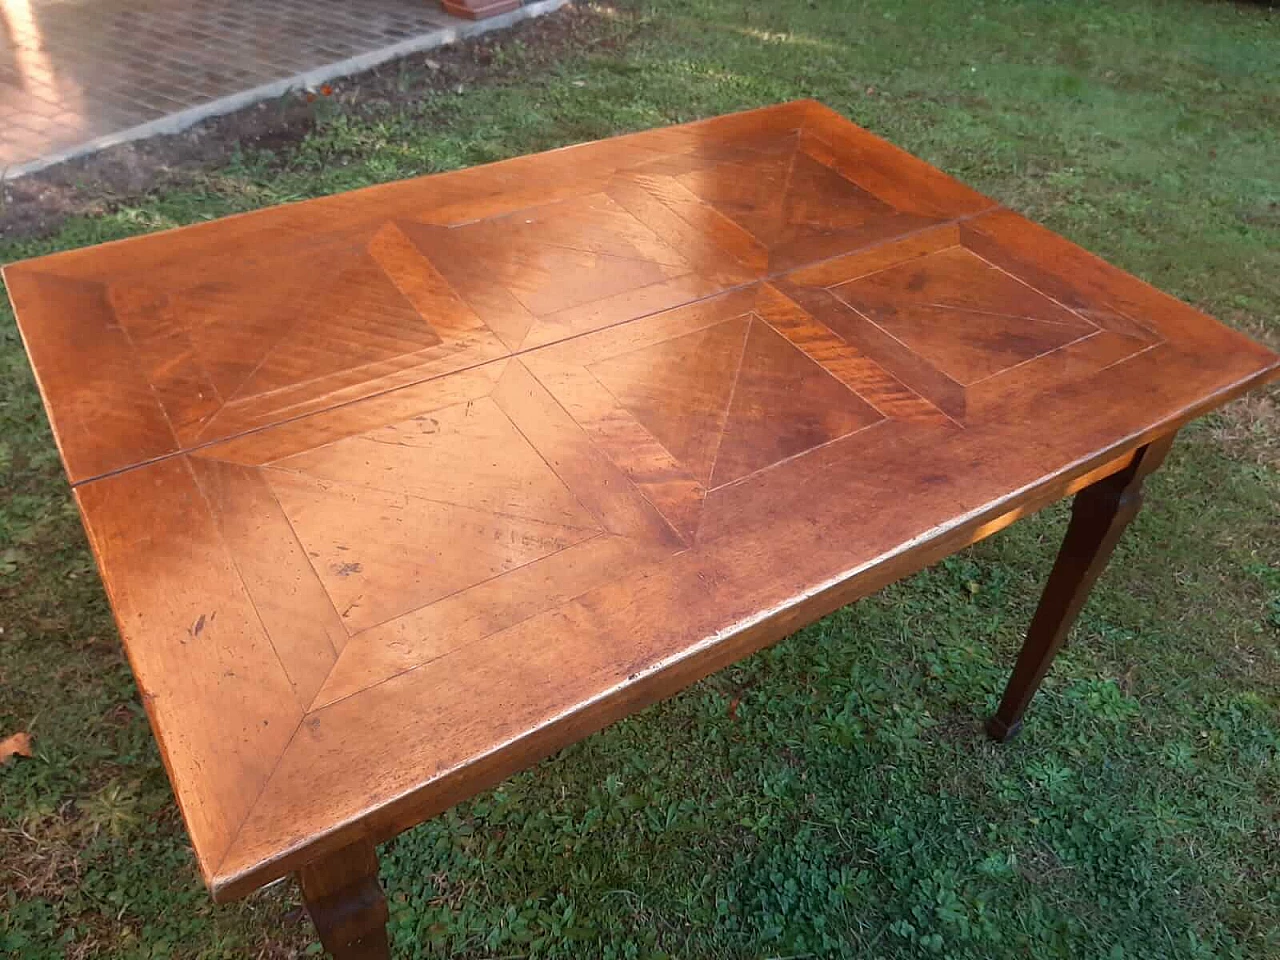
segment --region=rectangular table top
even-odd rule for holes
[[[345,194],[11,265],[4,274],[68,474],[205,878],[218,899],[238,896],[360,836],[378,839],[442,810],[595,729],[1123,464],[1137,446],[1276,374],[1277,356],[811,102],[798,102]]]

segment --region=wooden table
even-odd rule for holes
[[[1023,712],[1179,426],[1277,373],[1277,356],[812,103],[798,102],[274,209],[12,265],[4,273],[72,486],[205,879],[219,902],[295,871],[324,944],[338,957],[388,956],[374,845],[693,681],[1058,499],[1077,494],[1065,543],[989,733],[1002,741],[1018,730]]]

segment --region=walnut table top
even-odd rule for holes
[[[335,196],[11,265],[4,276],[110,600],[206,880],[218,899],[232,898],[360,840],[381,840],[478,792],[554,750],[1041,506],[1134,465],[1139,452],[1187,421],[1275,374],[1275,355],[811,102],[799,102]]]

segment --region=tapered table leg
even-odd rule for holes
[[[997,712],[987,723],[988,735],[1003,743],[1015,737],[1021,727],[1024,713],[1124,531],[1141,508],[1143,480],[1162,463],[1174,439],[1171,433],[1138,450],[1128,467],[1079,491],[1074,500],[1068,530]]]
[[[297,874],[306,907],[318,931],[322,944],[335,960],[391,960],[386,930],[388,908],[379,882],[376,850],[372,843],[360,841],[302,868]]]

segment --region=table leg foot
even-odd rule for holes
[[[1138,450],[1129,466],[1081,490],[1075,498],[1068,530],[997,712],[986,724],[987,735],[999,742],[1008,742],[1020,732],[1024,713],[1110,557],[1120,537],[1141,507],[1143,481],[1163,460],[1174,438],[1171,433]]]
[[[1022,728],[1021,718],[1009,726],[999,716],[991,716],[985,726],[986,732],[991,739],[999,743],[1006,743],[1016,738]]]
[[[318,931],[322,945],[335,960],[391,960],[386,930],[388,911],[386,900],[378,881],[378,865],[375,847],[369,842],[358,842],[305,866],[297,873],[305,905]]]

